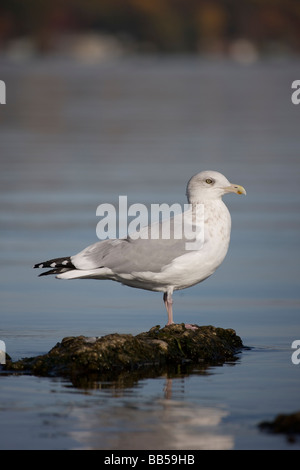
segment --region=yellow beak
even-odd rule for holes
[[[225,188],[226,192],[233,192],[237,194],[242,194],[246,195],[246,191],[243,186],[232,184],[231,185]]]

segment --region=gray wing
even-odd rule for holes
[[[88,247],[81,252],[71,258],[72,262],[77,269],[82,269],[87,270],[105,267],[112,269],[116,273],[125,273],[149,271],[155,272],[159,272],[176,258],[186,253],[186,240],[183,236],[179,239],[174,238],[174,228],[171,223],[170,228],[170,237],[166,239],[161,237],[153,240],[150,236],[150,227],[145,227],[144,232],[149,237],[145,239],[140,238],[134,239],[130,237],[122,239],[110,239],[98,242]]]
[[[83,269],[87,270],[105,267],[112,269],[116,273],[125,273],[149,271],[156,272],[160,272],[162,268],[172,262],[173,259],[186,253],[185,243],[185,239],[175,240],[168,240],[160,239],[156,240],[148,239],[132,239],[129,238],[120,240],[106,240],[98,242],[88,247],[80,253],[70,258],[77,269]]]

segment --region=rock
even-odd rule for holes
[[[91,375],[108,380],[124,371],[131,371],[144,370],[148,368],[156,368],[159,375],[162,366],[184,364],[221,364],[227,361],[232,361],[236,359],[236,355],[243,347],[241,338],[231,329],[224,329],[211,326],[201,326],[193,330],[185,328],[184,324],[177,324],[164,327],[156,326],[145,332],[134,336],[130,334],[111,334],[101,337],[66,337],[52,348],[47,354],[31,358],[27,358],[14,362],[9,360],[3,368],[7,371],[14,371],[43,376],[63,376],[71,378]]]
[[[267,421],[259,423],[260,429],[266,431],[273,433],[280,434],[285,434],[290,442],[294,442],[296,435],[300,435],[300,411],[289,414],[281,414],[277,415],[273,421],[267,422]]]

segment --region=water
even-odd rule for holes
[[[0,62],[0,78],[6,82],[8,103],[0,108],[0,197],[1,249],[0,278],[1,312],[0,339],[5,341],[8,354],[14,359],[45,353],[65,336],[82,334],[94,336],[115,332],[136,334],[158,324],[164,325],[166,318],[161,294],[128,288],[109,281],[60,281],[50,278],[38,278],[31,265],[49,258],[73,254],[96,241],[96,207],[103,202],[118,203],[118,195],[127,195],[129,203],[185,202],[185,185],[191,175],[204,169],[222,171],[231,182],[245,186],[248,197],[228,195],[225,200],[232,214],[233,224],[230,252],[220,269],[206,282],[174,295],[174,320],[235,329],[250,349],[243,352],[236,362],[202,371],[196,368],[163,376],[104,383],[100,380],[90,388],[80,389],[66,380],[13,375],[1,375],[0,448],[22,449],[299,449],[299,441],[291,445],[284,436],[273,436],[260,432],[257,426],[260,421],[273,419],[278,413],[290,413],[299,409],[300,366],[292,363],[292,341],[300,339],[299,292],[299,238],[300,177],[299,140],[300,108],[291,103],[291,82],[299,77],[299,60],[258,62],[247,67],[231,62],[183,58],[125,58],[89,66],[49,59],[15,64]]]

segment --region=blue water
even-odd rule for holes
[[[130,58],[106,61],[98,65],[83,65],[51,59],[17,63],[0,62],[0,78],[6,82],[8,103],[0,108],[0,213],[1,241],[0,264],[0,339],[5,342],[8,354],[14,359],[45,353],[66,335],[103,335],[114,332],[135,334],[167,321],[161,294],[128,288],[109,281],[60,281],[50,278],[38,278],[32,264],[57,256],[73,255],[96,240],[97,206],[105,201],[117,205],[119,195],[127,195],[129,203],[176,202],[185,203],[185,186],[190,176],[204,169],[220,170],[232,182],[247,188],[247,196],[227,195],[224,199],[232,214],[232,235],[229,253],[220,269],[204,283],[174,295],[174,321],[233,328],[250,349],[242,352],[236,362],[204,371],[196,369],[170,377],[146,378],[130,382],[100,383],[86,390],[78,389],[66,380],[13,375],[0,375],[0,449],[83,449],[299,449],[299,441],[291,445],[284,436],[274,436],[262,433],[257,426],[260,421],[273,419],[277,414],[299,410],[300,365],[292,364],[292,342],[300,337],[299,257],[300,159],[300,107],[291,103],[291,82],[299,77],[299,60],[264,61],[245,66],[233,62],[183,58]]]

